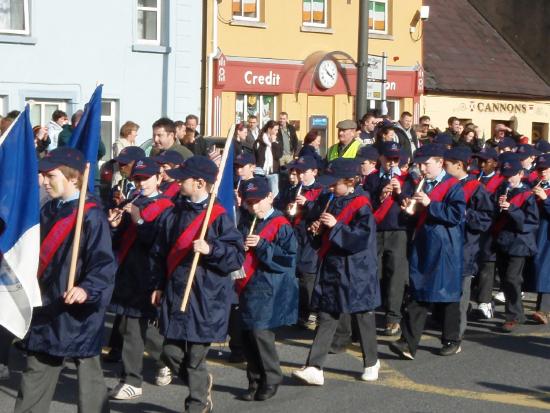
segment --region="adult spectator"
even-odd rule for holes
[[[383,142],[400,142],[395,132],[395,124],[387,119],[385,119],[377,123],[376,129],[376,133],[375,144],[376,148],[380,151],[382,150]]]
[[[313,129],[308,132],[304,138],[303,145],[298,155],[299,159],[304,156],[309,156],[313,157],[316,161],[318,166],[318,170],[324,170],[324,161],[319,152],[321,144],[321,135],[319,129]]]
[[[236,125],[235,130],[233,137],[234,141],[234,148],[235,156],[245,153],[252,154],[254,153],[254,143],[250,144],[247,138],[248,133],[248,129],[244,121]]]
[[[485,144],[486,146],[496,148],[498,147],[500,142],[506,138],[511,138],[518,142],[522,135],[515,131],[511,128],[501,123],[495,125],[494,134],[491,139],[487,140]]]
[[[186,129],[185,122],[184,122],[180,120],[174,122],[176,129],[176,138],[179,143],[183,145],[186,133]]]
[[[47,149],[50,143],[50,140],[47,134],[47,127],[42,127],[38,125],[34,127],[33,126],[34,140],[36,151],[37,158],[40,159],[46,155]]]
[[[409,112],[406,111],[401,114],[399,121],[395,125],[395,133],[398,139],[398,141],[402,149],[407,155],[411,159],[412,155],[417,148],[419,147],[416,133],[412,127],[413,125],[413,115]]]
[[[190,114],[186,116],[185,121],[186,133],[190,133],[192,132],[195,137],[197,137],[201,136],[198,130],[199,119],[196,115]]]
[[[449,134],[453,137],[453,140],[456,144],[459,140],[461,131],[461,126],[460,121],[457,117],[453,116],[452,116],[448,118],[448,128],[444,131]]]
[[[247,141],[252,143],[253,146],[256,141],[260,133],[258,122],[258,119],[256,115],[250,115],[247,120],[248,124],[248,130]]]
[[[151,156],[156,156],[160,154],[160,152],[167,150],[176,150],[184,159],[184,160],[189,158],[194,155],[188,148],[178,143],[176,139],[175,123],[169,118],[160,118],[152,124],[153,134],[153,148],[151,152]]]
[[[13,110],[8,113],[5,117],[1,119],[0,124],[0,135],[1,135],[8,129],[15,119],[19,116],[20,112],[21,111]]]
[[[266,175],[277,173],[279,170],[280,163],[279,163],[283,150],[282,145],[278,141],[277,137],[279,126],[275,121],[270,120],[263,127],[254,145],[255,153],[256,165],[262,169]]]
[[[482,149],[482,145],[478,138],[475,130],[470,128],[465,127],[460,137],[458,143],[457,141],[456,146],[460,146],[467,147],[474,153],[478,152]]]
[[[197,130],[198,122],[198,117],[191,114],[186,117],[185,122],[185,133],[182,140],[178,135],[179,142],[191,152],[195,155],[205,156],[209,156],[208,145],[205,139],[201,136]]]
[[[58,147],[58,137],[63,128],[68,122],[68,118],[67,113],[63,111],[58,109],[53,112],[51,120],[48,125],[48,135],[51,141],[49,148],[50,152]]]
[[[71,117],[71,123],[63,125],[62,130],[59,134],[58,139],[58,147],[67,146],[69,143],[71,137],[74,130],[77,126],[83,114],[83,110],[77,110]]]
[[[358,151],[361,145],[359,141],[355,139],[355,132],[358,124],[352,120],[348,119],[338,122],[337,126],[338,132],[338,142],[330,147],[327,156],[327,161],[330,162],[338,158],[355,158]]]
[[[428,135],[428,131],[430,130],[431,126],[431,119],[428,115],[424,115],[419,118],[419,123],[416,128],[416,134],[420,145],[430,143]]]
[[[278,140],[283,146],[283,154],[280,160],[280,165],[285,165],[293,160],[298,151],[298,139],[295,127],[288,122],[288,112],[281,112],[279,115],[279,128],[277,136]]]
[[[132,121],[126,121],[120,129],[119,137],[115,141],[113,145],[113,151],[112,156],[114,157],[118,156],[122,149],[129,146],[136,146],[136,140],[138,135],[139,125]]]
[[[369,112],[363,116],[360,122],[361,130],[359,136],[362,146],[372,145],[375,144],[376,139],[376,135],[375,131],[377,122],[377,118],[373,113]]]

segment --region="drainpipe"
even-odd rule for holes
[[[218,23],[217,19],[218,13],[218,0],[213,0],[212,25],[211,51],[207,57],[208,64],[207,73],[207,100],[206,109],[207,113],[206,117],[207,125],[207,129],[206,136],[212,136],[213,126],[212,128],[213,120],[213,85],[214,71],[213,62],[218,52]]]

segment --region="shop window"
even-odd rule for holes
[[[532,124],[532,128],[531,137],[532,143],[536,143],[539,139],[548,140],[549,136],[549,124],[547,123],[533,122]]]
[[[238,20],[259,21],[260,15],[260,0],[233,0],[232,5],[232,15],[234,19]]]
[[[29,0],[0,0],[0,33],[7,34],[14,34],[29,35]]]
[[[509,120],[491,120],[491,129],[489,132],[490,137],[493,137],[495,133],[495,128],[497,124],[503,124],[508,127],[513,129],[515,127],[511,124],[513,123]]]
[[[327,27],[327,20],[328,0],[302,0],[303,4],[302,9],[302,21],[304,26]]]
[[[398,120],[400,116],[400,104],[399,100],[387,100],[386,103],[387,110],[387,114],[391,120]],[[380,117],[382,114],[382,102],[380,99],[371,101],[370,109],[376,109]],[[375,102],[373,107],[372,102]]]
[[[32,125],[35,126],[39,125],[42,126],[47,126],[52,119],[52,115],[54,111],[59,110],[66,111],[67,106],[67,102],[63,100],[39,100],[27,99],[27,102],[30,106],[30,120]]]
[[[369,3],[369,31],[373,33],[384,34],[388,34],[388,0],[370,0]]]
[[[101,107],[101,138],[106,150],[106,156],[102,159],[110,159],[112,155],[112,147],[115,140],[118,129],[117,118],[117,100],[102,100]]]
[[[7,96],[4,96],[0,95],[0,116],[5,116],[7,112]]]
[[[275,119],[276,100],[277,100],[276,96],[272,95],[248,94],[237,94],[236,103],[236,123],[246,122],[248,117],[252,115],[257,116],[259,125],[261,127],[270,120]]]
[[[141,44],[160,45],[161,41],[161,4],[162,0],[137,0],[137,26],[136,41]]]

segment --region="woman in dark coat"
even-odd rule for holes
[[[316,161],[318,165],[318,170],[323,170],[325,165],[323,158],[319,155],[319,150],[321,143],[321,137],[319,129],[313,129],[308,132],[304,138],[303,145],[297,157],[309,156],[313,157]]]
[[[280,126],[274,121],[270,119],[264,126],[260,132],[256,141],[254,144],[254,152],[257,166],[264,170],[265,174],[268,175],[279,172],[279,161],[283,153],[283,148],[282,143],[277,141],[277,134]]]

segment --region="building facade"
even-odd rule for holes
[[[46,125],[55,109],[65,110],[69,115],[84,106],[98,83],[104,83],[103,95],[102,138],[109,151],[122,123],[130,119],[141,126],[138,137],[138,143],[151,137],[151,124],[162,115],[182,120],[189,113],[200,115],[200,100],[202,41],[202,4],[194,0],[134,0],[79,2],[64,0],[53,2],[34,0],[12,0],[0,3],[0,53],[3,58],[0,67],[0,116],[14,109],[20,110],[30,102],[33,125]]]
[[[297,127],[299,137],[303,137],[311,127],[326,129],[325,148],[336,139],[336,122],[348,118],[357,119],[363,115],[354,113],[357,74],[355,66],[358,49],[359,0],[321,0],[223,0],[217,3],[209,1],[206,8],[207,55],[213,58],[205,71],[205,106],[211,101],[211,110],[205,112],[206,129],[214,135],[224,135],[233,122],[246,121],[249,115],[256,115],[261,125],[271,119],[277,119],[278,112],[287,111],[290,121]],[[420,23],[415,19],[422,4],[421,0],[406,1],[382,0],[370,2],[369,24],[370,28],[369,55],[387,55],[388,80],[386,86],[389,115],[396,118],[403,109],[419,113],[420,95],[422,91],[422,43],[416,33],[411,33],[411,25],[416,28]],[[380,101],[375,101],[373,106],[380,106]]]

